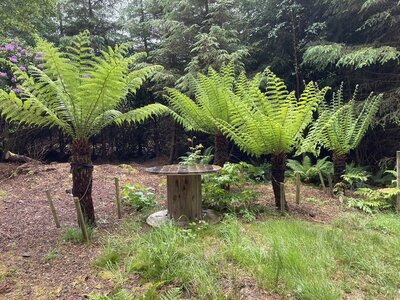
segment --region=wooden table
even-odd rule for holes
[[[181,223],[189,223],[195,221],[203,220],[206,216],[202,209],[202,200],[201,175],[218,172],[221,167],[214,165],[210,165],[198,164],[196,165],[170,165],[147,168],[146,171],[153,174],[166,175],[167,177],[167,210],[161,211],[149,216],[147,221],[151,226],[156,226],[169,219],[172,219]]]

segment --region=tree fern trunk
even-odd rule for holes
[[[215,138],[215,149],[214,164],[219,165],[217,166],[222,166],[227,162],[229,161],[229,155],[230,157],[229,150],[229,143],[225,136],[220,133],[217,133],[214,138]]]
[[[273,155],[271,160],[271,164],[272,182],[275,199],[275,203],[278,208],[282,207],[281,206],[280,201],[281,192],[280,191],[280,183],[284,182],[286,163],[286,154],[284,153],[280,153],[282,154]],[[287,207],[286,199],[285,201],[285,209],[288,210],[288,205]]]
[[[92,198],[92,185],[93,167],[91,159],[91,146],[87,139],[78,139],[73,141],[71,148],[71,153],[72,157],[71,162],[71,167],[73,182],[72,195],[80,199],[80,203],[85,220],[86,223],[90,225],[95,225],[95,219],[94,208]]]
[[[338,183],[342,181],[342,175],[344,175],[346,168],[346,155],[342,154],[340,154],[340,155],[334,152],[333,155],[332,159],[333,159],[334,170],[333,181],[334,184]]]

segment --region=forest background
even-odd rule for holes
[[[70,37],[88,29],[92,35],[92,46],[97,52],[122,42],[132,42],[132,51],[142,51],[147,53],[147,58],[142,64],[158,64],[164,67],[134,95],[124,101],[123,111],[156,102],[166,104],[165,87],[175,87],[191,95],[189,81],[198,72],[206,72],[209,67],[218,69],[225,63],[234,61],[238,71],[244,69],[250,76],[269,67],[286,82],[289,88],[299,92],[304,88],[303,82],[314,80],[321,86],[331,86],[335,91],[343,81],[345,98],[350,98],[358,83],[358,99],[365,99],[371,91],[384,94],[383,102],[373,125],[352,157],[359,165],[370,165],[373,171],[393,167],[396,150],[400,148],[400,29],[400,3],[396,0],[319,0],[315,1],[275,0],[91,0],[7,0],[0,2],[0,57],[10,59],[15,55],[25,57],[24,66],[35,61],[33,52],[37,35],[42,37],[62,48],[67,46]],[[94,147],[93,158],[98,161],[120,161],[136,159],[143,160],[163,156],[172,162],[188,150],[188,138],[196,136],[195,143],[201,143],[206,147],[212,145],[212,139],[204,134],[186,132],[168,116],[138,125],[109,126],[92,140]],[[11,125],[1,118],[0,123],[0,155],[4,155],[8,150],[38,159],[64,161],[68,160],[68,145],[70,141],[57,129],[35,129],[20,125]],[[0,87],[17,88],[15,79],[0,71]],[[247,158],[231,144],[232,160],[249,159],[255,162],[253,158]]]

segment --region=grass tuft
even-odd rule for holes
[[[400,246],[399,220],[393,215],[381,215],[367,216],[356,213],[331,225],[320,225],[289,218],[283,219],[271,216],[266,220],[246,224],[234,217],[226,217],[224,221],[214,226],[193,227],[188,229],[179,228],[170,224],[145,232],[138,222],[123,227],[128,231],[107,240],[103,255],[96,260],[95,265],[112,273],[116,292],[126,293],[122,289],[132,274],[138,274],[143,281],[151,283],[152,289],[147,291],[148,296],[139,299],[164,299],[159,297],[166,288],[173,288],[183,293],[182,298],[209,299],[241,298],[246,297],[241,290],[244,282],[252,281],[251,286],[277,294],[284,298],[313,299],[340,299],[348,293],[366,298],[396,298],[400,285],[400,262],[394,254]]]

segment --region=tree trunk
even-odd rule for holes
[[[215,164],[222,167],[225,163],[229,161],[229,155],[230,157],[229,148],[229,143],[225,136],[220,133],[215,134],[215,149],[214,164]]]
[[[342,174],[343,176],[346,170],[346,155],[344,154],[338,154],[334,152],[333,153],[333,158],[332,156],[334,168],[333,182],[334,184],[338,183],[342,181]]]
[[[8,122],[4,119],[5,120],[0,119],[0,139],[2,136],[3,140],[3,144],[2,142],[3,150],[2,148],[3,152],[1,159],[2,160],[4,160],[10,147],[9,138],[10,137],[9,130],[9,126]],[[1,136],[1,125],[4,124],[3,130],[3,134]],[[5,122],[2,122],[3,121]]]
[[[65,35],[64,34],[64,30],[63,17],[62,12],[61,5],[59,2],[57,5],[57,13],[59,24],[60,37],[61,36]]]
[[[176,156],[177,145],[176,144],[177,126],[174,120],[172,131],[171,141],[171,145],[169,158],[169,162],[171,165],[174,161]]]
[[[296,82],[296,95],[299,99],[300,96],[301,82],[300,67],[298,57],[298,47],[296,30],[296,26],[295,22],[296,22],[293,11],[291,13],[292,33],[292,42],[294,61],[295,72]]]
[[[6,161],[23,163],[27,163],[31,162],[40,163],[39,161],[31,158],[27,156],[23,155],[16,154],[11,152],[12,151],[7,151],[4,156],[4,160]]]
[[[155,157],[159,157],[161,155],[160,138],[160,129],[156,120],[153,121],[154,127],[153,133],[154,147],[153,149]]]
[[[281,153],[276,155],[272,155],[271,162],[272,184],[275,198],[275,202],[276,206],[280,209],[281,207],[280,198],[281,194],[280,187],[280,183],[284,182],[286,163],[286,155],[285,153]],[[288,210],[288,206],[285,198],[285,210]]]
[[[72,142],[71,149],[71,169],[72,173],[73,181],[72,193],[74,197],[78,197],[80,201],[80,206],[81,206],[84,217],[86,223],[93,226],[95,225],[95,219],[94,208],[92,198],[92,187],[93,165],[91,159],[91,146],[87,139],[77,139]]]

